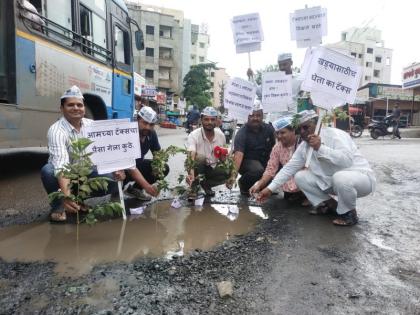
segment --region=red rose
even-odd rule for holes
[[[214,148],[214,156],[218,159],[220,159],[221,155],[221,147],[217,146]]]
[[[228,154],[228,150],[225,148],[218,146],[217,145],[214,149],[214,154],[217,159],[224,159]]]

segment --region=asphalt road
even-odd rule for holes
[[[276,197],[262,206],[268,219],[262,220],[253,231],[241,236],[234,236],[212,249],[188,252],[186,256],[168,261],[162,258],[138,258],[129,263],[116,263],[100,264],[83,276],[72,278],[62,278],[54,272],[55,264],[50,262],[25,262],[0,260],[0,314],[26,313],[56,314],[268,314],[420,314],[420,205],[420,139],[391,140],[387,139],[372,140],[365,136],[355,141],[371,163],[378,180],[377,192],[358,201],[359,224],[351,229],[332,226],[330,217],[309,216],[305,208],[298,205],[291,205]],[[2,173],[0,180],[0,218],[2,226],[45,220],[48,212],[46,196],[41,187],[38,172],[43,157],[30,155],[1,161]],[[182,146],[186,137],[182,129],[161,136],[162,145],[175,144]],[[249,203],[234,192],[223,191],[212,201],[239,204]],[[216,284],[224,279],[233,283],[233,294],[231,298],[220,299]],[[174,157],[170,165],[174,174],[182,170],[182,157]]]

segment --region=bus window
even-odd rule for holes
[[[39,31],[43,32],[42,31],[43,26],[45,26],[45,23],[39,15],[37,14],[41,15],[42,9],[41,5],[40,0],[37,1],[33,0],[31,1],[25,0],[22,1],[22,6],[24,9],[22,13],[21,13],[24,18],[29,21],[32,21],[26,25],[30,25],[33,29]]]
[[[93,35],[93,42],[98,45],[106,49],[107,45],[106,44],[106,23],[104,19],[95,14],[92,14]],[[95,54],[97,58],[99,58],[103,60],[105,60],[105,58],[97,54]]]
[[[115,60],[117,63],[130,64],[130,53],[129,48],[130,50],[128,32],[123,30],[119,27],[115,25],[115,38],[114,36],[115,42]]]
[[[106,54],[105,50],[107,46],[106,43],[106,24],[105,20],[96,14],[85,7],[81,5],[80,7],[81,33],[84,39],[82,48],[84,52],[93,56],[103,61],[106,61]],[[93,43],[105,49],[103,50],[97,47],[93,47],[92,42]]]
[[[73,22],[72,15],[72,1],[66,0],[47,0],[46,3],[46,16],[47,18],[63,27],[64,28],[60,28],[53,25],[47,25],[51,29],[55,31],[48,35],[57,40],[66,44],[72,44],[72,41],[68,41],[72,38],[71,32],[67,31],[72,29]],[[58,34],[54,33],[57,32]]]

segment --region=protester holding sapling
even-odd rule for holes
[[[186,179],[188,184],[193,188],[201,186],[207,196],[215,196],[215,192],[210,188],[225,183],[230,176],[230,167],[220,163],[226,161],[228,164],[227,149],[223,148],[226,144],[226,140],[224,135],[219,128],[216,128],[218,113],[213,107],[206,107],[201,114],[201,119],[202,127],[197,129],[190,133],[187,142],[188,159],[194,167],[189,168],[189,172]],[[189,198],[196,198],[197,190],[192,188]]]
[[[145,201],[151,200],[151,196],[156,196],[159,194],[159,190],[157,186],[153,185],[156,181],[163,178],[159,178],[153,169],[152,160],[143,158],[150,151],[154,154],[162,149],[161,148],[156,131],[154,130],[155,124],[157,121],[157,114],[151,107],[143,106],[137,113],[137,118],[139,130],[139,138],[141,150],[141,157],[136,160],[136,167],[128,170],[127,181],[135,181],[134,185],[127,188],[127,193],[140,200]],[[164,177],[169,173],[169,166],[165,163],[161,172]]]
[[[75,213],[82,209],[80,204],[68,197],[72,195],[70,188],[71,179],[62,176],[62,168],[72,162],[73,162],[74,156],[71,151],[71,145],[75,140],[86,137],[86,133],[85,128],[91,124],[92,120],[84,118],[85,112],[84,98],[80,90],[76,85],[65,91],[61,98],[61,102],[60,109],[63,116],[48,129],[48,146],[49,156],[48,163],[41,169],[41,179],[45,189],[48,194],[55,192],[59,190],[65,198],[56,198],[50,202],[51,208],[50,220],[53,222],[66,222],[67,218],[66,213]],[[117,180],[122,180],[126,177],[123,171],[117,171],[112,174],[107,174],[101,176],[111,178]],[[110,181],[106,191],[102,190],[103,194],[117,191],[117,186],[114,181]],[[85,176],[92,178],[99,176],[97,172],[94,170]]]

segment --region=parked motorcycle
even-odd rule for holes
[[[389,115],[388,115],[381,121],[376,120],[372,120],[370,124],[368,125],[368,129],[372,138],[376,139],[381,136],[392,135],[393,135],[393,126],[394,128],[393,115],[391,114]]]
[[[229,143],[232,139],[235,130],[236,124],[235,126],[235,121],[226,117],[223,117],[221,126],[220,127],[221,130],[224,134],[226,139],[226,143]]]
[[[362,135],[363,131],[363,127],[355,122],[354,118],[352,116],[350,119],[350,133],[351,137],[356,138],[360,137]]]

